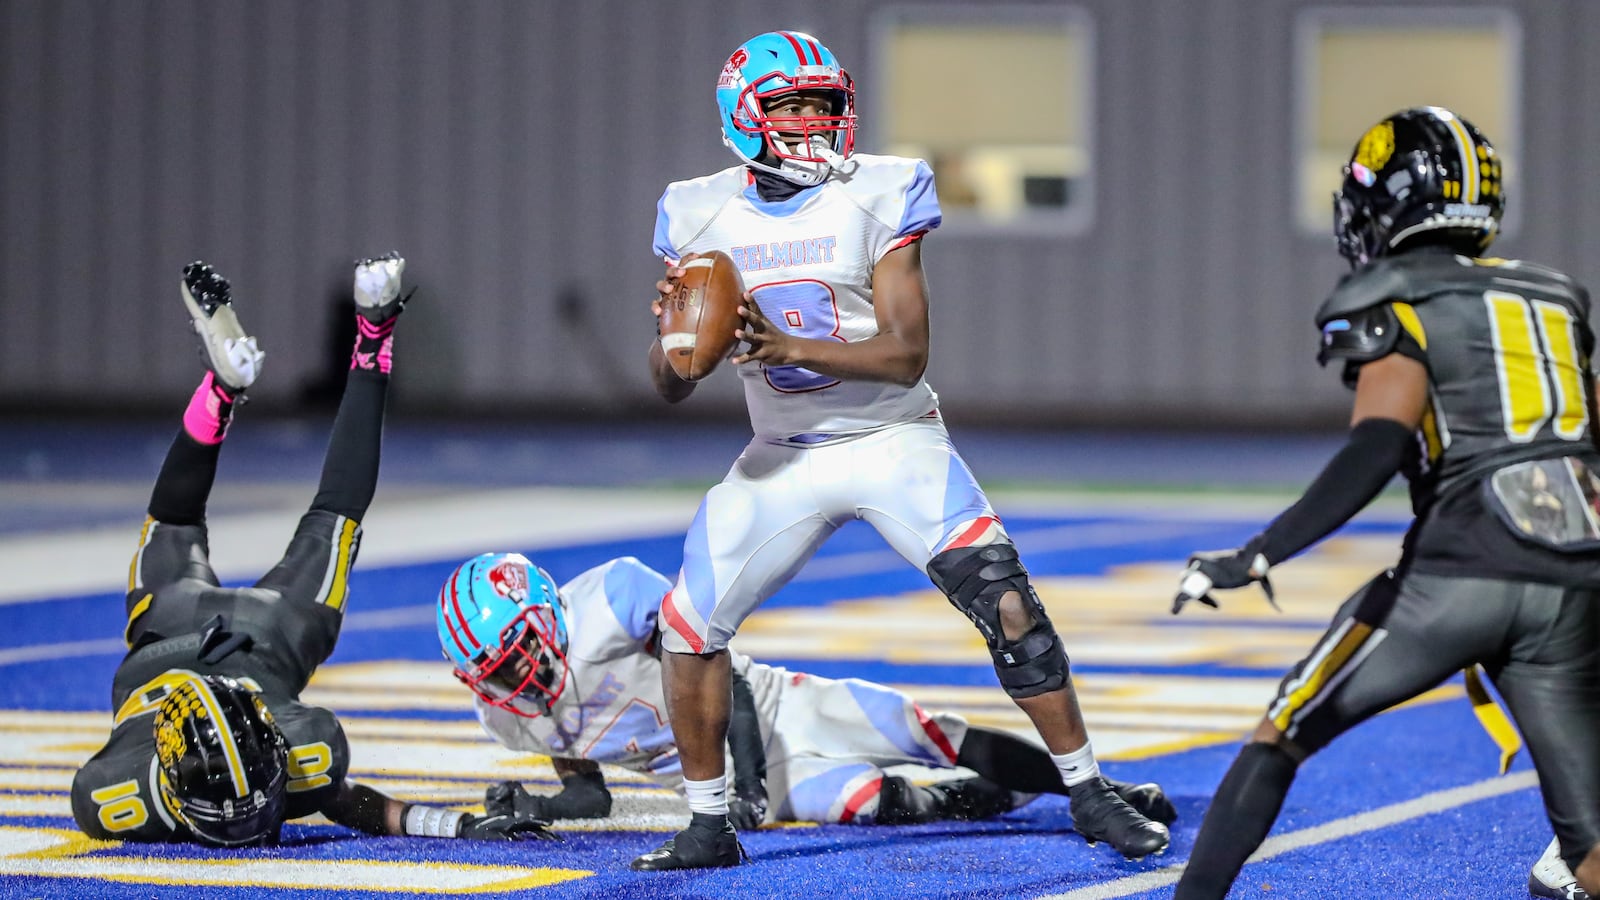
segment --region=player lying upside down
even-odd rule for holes
[[[476,695],[476,711],[488,734],[510,749],[550,755],[564,790],[552,797],[529,795],[520,784],[506,782],[488,789],[487,812],[535,818],[600,818],[610,814],[611,798],[597,764],[607,762],[640,772],[682,792],[682,769],[663,698],[656,628],[661,599],[672,582],[630,556],[589,569],[561,587],[523,555],[489,553],[467,560],[448,578],[439,595],[438,630],[445,656]],[[859,679],[833,680],[767,666],[734,652],[733,716],[728,739],[736,775],[729,816],[741,830],[776,821],[898,824],[999,815],[1040,793],[1068,793],[1046,750],[1006,732],[970,726],[955,713],[926,713],[906,695]],[[1170,823],[1176,813],[1158,786],[1112,783],[1117,793],[1147,817]],[[924,786],[882,770],[895,764],[970,768],[980,775]]]
[[[395,321],[407,298],[399,296],[404,260],[391,256],[359,262],[354,273],[358,336],[317,493],[280,562],[251,588],[222,588],[209,563],[205,509],[234,405],[258,376],[263,355],[237,322],[228,282],[202,262],[185,267],[181,293],[209,357],[210,368],[194,395],[156,482],[129,576],[126,635],[129,651],[113,677],[114,726],[108,741],[76,774],[70,791],[74,819],[89,837],[139,841],[189,841],[228,847],[275,843],[283,821],[321,813],[333,821],[370,834],[511,840],[520,837],[553,837],[540,821],[514,815],[479,816],[402,802],[346,778],[349,746],[333,713],[298,702],[298,696],[337,641],[347,600],[347,578],[359,547],[360,524],[375,491]]]

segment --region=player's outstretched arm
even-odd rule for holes
[[[501,782],[487,789],[485,797],[486,814],[515,815],[543,819],[592,819],[609,817],[612,807],[612,799],[597,762],[581,759],[552,758],[553,767],[563,786],[563,790],[552,796],[530,794],[520,783],[512,781]]]
[[[1237,588],[1259,581],[1272,599],[1267,570],[1335,531],[1373,500],[1399,469],[1421,421],[1428,396],[1428,375],[1422,363],[1398,352],[1361,365],[1348,439],[1301,498],[1241,549],[1192,555],[1171,610],[1176,615],[1192,600],[1216,608],[1210,590]]]
[[[525,839],[560,840],[548,827],[549,821],[532,816],[486,814],[479,816],[441,808],[403,802],[365,785],[346,780],[337,797],[321,811],[331,821],[372,835],[407,836],[507,841]]]

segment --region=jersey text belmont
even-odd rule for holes
[[[797,265],[828,263],[833,261],[838,237],[830,235],[821,237],[790,241],[783,241],[734,247],[729,250],[730,256],[741,271],[749,271],[778,268]]]

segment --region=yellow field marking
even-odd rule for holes
[[[301,860],[248,857],[232,859],[183,859],[153,858],[133,853],[118,853],[119,843],[92,841],[73,831],[0,826],[0,874],[162,885],[194,885],[328,891],[359,890],[400,893],[471,894],[525,890],[581,879],[595,874],[586,870],[458,863],[350,860]]]

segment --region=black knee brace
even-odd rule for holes
[[[988,644],[1002,688],[1013,698],[1028,698],[1063,688],[1068,679],[1068,660],[1052,624],[1031,585],[1014,546],[1004,543],[946,550],[929,561],[927,571],[935,585],[976,625]],[[1018,640],[1008,640],[1001,625],[999,604],[1002,597],[1013,590],[1020,596],[1034,623]]]

